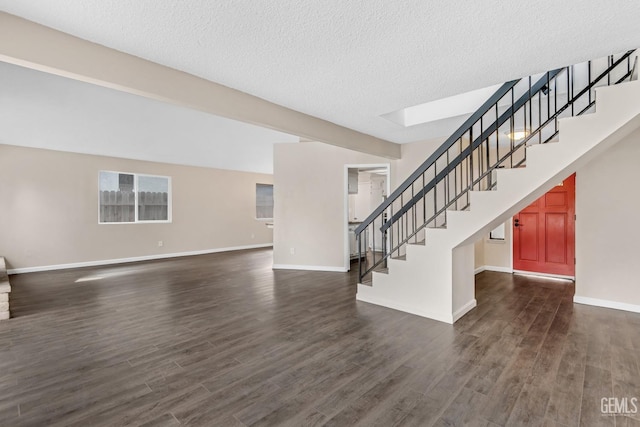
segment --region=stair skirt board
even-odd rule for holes
[[[620,310],[637,313],[640,313],[640,305],[631,304],[618,302],[614,301],[591,298],[578,296],[577,295],[573,298],[574,303],[593,306]]]

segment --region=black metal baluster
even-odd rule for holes
[[[422,176],[422,189],[423,209],[423,224],[426,228],[426,223],[427,219],[426,214],[426,202],[425,183],[425,173],[424,173],[420,176]]]
[[[451,202],[454,211],[458,209],[458,200],[457,195],[458,197],[457,178],[457,173],[458,165],[454,165],[456,166],[453,166],[453,170],[451,172],[453,175],[453,190]]]
[[[496,161],[491,167],[492,171],[495,167],[497,167],[500,157],[499,148],[500,137],[499,130],[499,115],[498,104],[497,102],[495,107],[496,117],[496,128],[495,132],[496,136]],[[491,176],[491,189],[493,186],[493,176]]]
[[[369,263],[367,251],[368,245],[368,236],[369,232],[368,231],[370,227],[371,226],[367,226],[363,231],[364,235],[364,243],[363,248],[364,252],[362,256],[363,256],[364,263],[366,267],[363,274],[366,275],[369,271]]]
[[[433,188],[434,192],[434,218],[435,224],[437,227],[437,219],[436,215],[437,211],[437,190],[438,184],[436,181],[435,184]],[[437,177],[437,159],[435,163],[434,161],[434,177]]]
[[[469,132],[469,156],[466,163],[467,165],[466,185],[467,193],[467,205],[470,206],[470,191],[472,191],[473,181],[473,146],[472,148],[473,142],[473,125]]]
[[[414,234],[414,244],[416,240],[415,234],[417,218],[415,203],[412,208],[412,217],[413,221],[412,226],[412,234]],[[414,183],[411,187],[412,191],[412,200],[414,199],[415,195]]]
[[[484,169],[484,165],[483,144],[485,142],[481,140],[477,147],[478,153],[478,190],[483,191],[482,184]],[[480,117],[480,133],[479,138],[481,139],[484,134],[484,117]]]
[[[510,168],[513,168],[514,141],[515,123],[515,110],[514,112],[515,96],[514,91],[515,90],[511,89],[511,101],[510,110],[511,112],[509,122],[510,122],[509,127],[509,131],[510,131],[509,135],[510,151]]]
[[[387,229],[389,233],[390,247],[390,251],[389,255],[392,256],[395,248],[393,241],[394,242],[393,224],[390,224],[390,227]],[[390,216],[386,220],[389,221],[389,218],[393,218],[393,202],[389,207]]]
[[[398,256],[400,255],[400,251],[401,243],[404,242],[403,234],[404,228],[403,224],[404,218],[404,216],[400,216],[399,219],[399,225],[398,223],[399,229],[399,243]]]
[[[529,83],[529,96],[527,102],[529,106],[529,126],[527,129],[525,126],[525,131],[528,131],[528,134],[532,134],[531,133],[533,127],[532,122],[532,107],[533,105],[531,100],[533,95],[532,92],[532,78],[530,75],[528,79]]]
[[[444,181],[445,193],[445,208],[449,207],[450,199],[450,172],[451,172],[449,167],[450,163],[449,158],[449,150],[447,150],[446,153],[446,165],[444,169],[445,173],[443,181]]]
[[[358,253],[358,273],[359,283],[362,283],[363,276],[362,271],[362,249],[361,245],[362,241],[362,232],[357,235]]]
[[[408,211],[404,213],[405,221],[404,219],[405,231],[405,239],[404,239],[408,244],[409,238],[410,240],[409,233],[409,221],[410,217],[409,215],[409,211]]]
[[[545,123],[548,121],[551,116],[551,109],[550,111],[551,103],[550,105],[551,96],[549,92],[547,95],[547,115],[545,119]],[[546,73],[547,77],[547,85],[548,91],[551,91],[550,73],[548,72]],[[542,133],[542,129],[540,129],[541,134]]]
[[[541,107],[542,109],[542,99],[541,99],[544,92],[545,91],[539,91],[537,95],[538,99],[538,120],[539,120],[537,125],[538,127],[538,134],[539,144],[543,143],[542,142],[542,133],[540,130],[540,126],[542,122]]]
[[[588,85],[591,85],[592,81],[591,80],[591,61],[588,61]],[[592,101],[592,89],[590,88],[588,92],[588,101],[590,105]]]
[[[558,111],[558,78],[556,77],[553,81],[553,115],[555,116]],[[569,73],[569,69],[567,69],[567,76]],[[559,129],[554,129],[557,130]]]
[[[371,258],[372,262],[370,270],[375,271],[375,270],[378,265],[379,261],[377,260],[375,248],[376,232],[375,222],[376,220],[374,219],[371,224],[371,235],[370,248]]]
[[[382,251],[383,267],[387,268],[387,257],[388,259],[387,250],[387,232],[386,228],[383,232],[382,228],[384,227],[385,221],[385,213],[381,213],[381,239]]]
[[[574,91],[575,71],[574,67],[572,65],[571,70],[571,75],[569,83],[571,87],[570,91],[571,95],[568,99],[569,102],[571,102],[571,115],[575,117],[575,101],[574,96],[575,92]]]
[[[485,172],[485,179],[487,183],[487,188],[486,186],[485,191],[490,189],[491,185],[491,179],[488,173],[490,166],[490,141],[491,135],[490,135],[485,139],[486,145],[486,149],[485,147],[486,155],[486,167],[483,171],[484,174]]]

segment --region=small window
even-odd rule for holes
[[[119,172],[99,171],[99,223],[125,223],[148,222],[171,222],[171,216],[170,177],[145,175]]]
[[[505,224],[503,223],[490,232],[489,239],[492,240],[500,240],[504,241],[505,239]]]
[[[273,185],[269,184],[256,184],[256,219],[273,219],[274,200],[273,197]]]

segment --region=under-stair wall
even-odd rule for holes
[[[576,277],[574,302],[612,308],[640,313],[640,286],[638,286],[638,259],[640,259],[640,229],[637,225],[640,208],[640,198],[638,194],[638,184],[640,180],[640,169],[637,164],[640,159],[640,129],[577,171],[576,176]]]
[[[372,284],[358,284],[357,299],[447,322],[452,323],[475,306],[473,283],[473,242],[522,209],[590,161],[596,158],[640,127],[640,82],[632,82],[596,89],[597,108],[594,114],[560,120],[560,142],[527,147],[526,168],[498,169],[496,191],[473,191],[470,196],[470,211],[447,211],[447,228],[427,229],[425,245],[407,245],[405,259],[388,259],[388,273],[373,272]]]

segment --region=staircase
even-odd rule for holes
[[[634,50],[625,53],[555,70],[539,75],[506,83],[368,217],[356,231],[361,258],[357,299],[449,323],[454,322],[475,307],[473,243],[478,239],[534,201],[585,164],[640,127],[640,82],[634,81],[636,58]],[[374,243],[375,236],[384,239],[384,244]],[[383,251],[373,251],[377,247]]]

